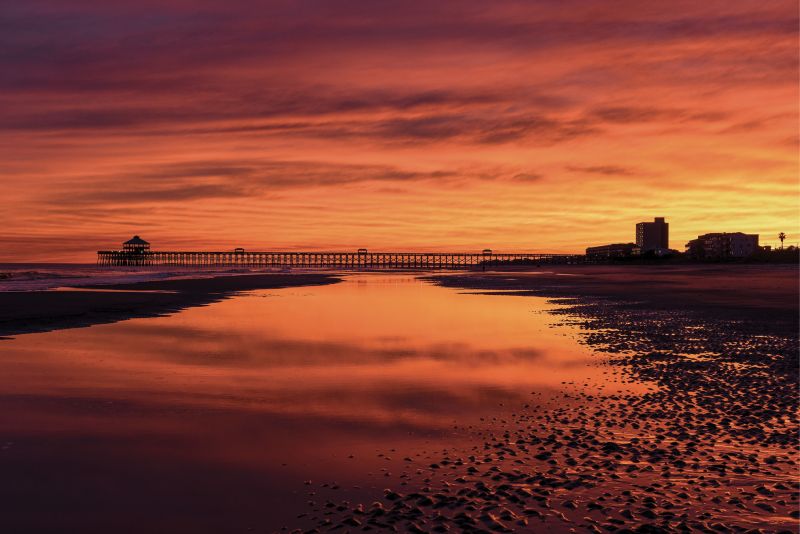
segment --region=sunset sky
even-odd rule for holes
[[[579,252],[589,245],[634,240],[634,223],[663,215],[671,225],[671,246],[681,250],[688,239],[713,230],[760,233],[762,244],[776,244],[778,231],[789,233],[787,244],[800,242],[798,167],[798,12],[797,1],[457,1],[354,1],[24,0],[0,6],[0,207],[0,261],[94,261],[94,252],[139,234],[159,249],[349,250],[354,249]]]

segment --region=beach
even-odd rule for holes
[[[491,1],[87,1],[29,0],[3,3],[0,242],[0,534],[208,534],[291,533],[800,534],[800,264],[798,50],[800,15],[796,1]]]
[[[0,525],[18,532],[71,528],[87,532],[168,529],[173,532],[263,531],[538,532],[794,532],[798,525],[798,398],[798,267],[698,265],[669,267],[566,266],[518,272],[338,273],[263,274],[111,284],[68,291],[2,293],[6,340],[0,340],[0,397],[7,409],[0,413],[0,464],[10,482],[0,492],[8,507]]]

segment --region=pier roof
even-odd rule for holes
[[[148,245],[150,244],[146,241],[142,239],[137,235],[136,235],[131,239],[129,240],[124,243],[126,245]]]

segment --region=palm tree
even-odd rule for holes
[[[781,249],[785,248],[783,246],[783,245],[785,238],[786,240],[786,235],[784,232],[780,232],[778,236],[779,241],[780,239],[781,245]]]

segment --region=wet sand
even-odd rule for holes
[[[452,425],[463,417],[493,419],[500,403],[511,406],[527,399],[530,392],[558,392],[562,381],[580,378],[603,382],[602,368],[587,365],[595,360],[590,350],[575,343],[575,328],[552,329],[545,298],[473,296],[425,283],[412,274],[369,273],[343,276],[343,282],[324,286],[247,291],[205,306],[192,307],[172,315],[22,336],[0,342],[0,470],[6,483],[0,490],[0,532],[270,532],[294,525],[307,508],[308,490],[323,486],[340,500],[370,503],[420,449],[439,451],[456,443],[472,444],[472,438]]]
[[[529,403],[497,407],[497,416],[473,432],[473,444],[406,458],[407,468],[387,481],[387,489],[371,503],[349,503],[322,487],[310,491],[310,511],[302,524],[305,531],[356,531],[370,529],[412,532],[542,532],[798,532],[798,270],[796,266],[683,266],[678,268],[624,267],[565,268],[551,273],[471,273],[430,277],[436,284],[472,291],[519,295],[544,295],[565,305],[557,314],[584,329],[582,342],[613,357],[604,361],[611,374],[631,383],[650,382],[658,386],[648,393],[595,393],[580,383],[565,383],[560,398],[541,403],[533,391]]]
[[[205,458],[193,465],[177,461],[136,463],[134,455],[121,456],[108,426],[86,422],[92,432],[102,429],[104,441],[91,439],[90,431],[64,442],[68,455],[50,441],[15,437],[8,451],[9,480],[26,481],[32,473],[53,478],[45,484],[24,484],[30,494],[71,493],[71,479],[82,482],[102,457],[109,468],[108,510],[119,510],[130,495],[119,481],[149,479],[134,502],[142,509],[141,525],[153,524],[158,517],[181,517],[173,531],[246,531],[239,522],[305,506],[293,525],[302,531],[501,532],[674,532],[797,532],[798,268],[781,266],[628,267],[564,267],[555,272],[445,274],[428,277],[436,284],[497,299],[538,294],[561,304],[552,319],[582,328],[581,342],[596,351],[601,385],[568,377],[554,392],[526,391],[504,396],[482,384],[479,406],[443,396],[438,401],[425,389],[406,394],[436,404],[453,424],[447,442],[420,450],[403,436],[402,412],[409,404],[394,375],[381,383],[396,403],[382,417],[392,445],[378,450],[372,433],[365,431],[361,448],[348,449],[343,462],[352,465],[334,477],[325,466],[278,477],[280,463],[264,473],[262,450],[292,428],[333,426],[330,433],[318,432],[304,446],[324,452],[343,430],[329,414],[317,421],[290,410],[284,422],[266,426],[263,412],[243,418],[217,417],[220,408],[196,410],[166,402],[164,409],[145,413],[142,422],[164,424],[164,412],[221,434],[224,447],[244,447],[257,461],[233,470]],[[167,313],[220,300],[248,289],[334,283],[338,278],[322,275],[261,275],[103,286],[127,292],[46,292],[8,295],[56,303],[43,319],[36,304],[6,301],[0,317],[22,319],[10,328],[63,328]],[[40,429],[79,424],[85,416],[47,419],[56,411],[50,403],[35,411],[30,396],[7,393],[9,428],[20,430],[19,413],[28,413],[23,419]],[[253,380],[254,366],[238,361],[270,352],[260,341],[248,356],[249,337],[233,331],[234,349],[224,355],[227,370],[243,368],[232,382],[238,390]],[[113,381],[98,381],[108,391],[94,392],[103,402],[70,397],[54,406],[109,411],[111,420],[121,418]],[[146,450],[196,451],[213,447],[214,440],[172,444],[143,424],[140,437],[134,433],[127,443],[147,442]],[[59,355],[34,346],[27,349],[41,355],[8,363],[11,370],[30,367],[31,381],[53,370],[45,360]],[[101,355],[117,338],[105,341],[92,338],[99,348],[84,364],[109,374],[108,364],[130,365],[131,355]],[[200,498],[169,493],[190,479],[209,504],[205,509],[174,510]],[[182,365],[217,362],[219,355],[201,343],[196,354],[171,353]],[[200,389],[211,387],[202,368],[191,367],[178,375],[176,392],[197,381]],[[74,509],[77,494],[58,508],[66,524],[85,524],[87,509]],[[497,316],[499,306],[480,301],[494,336],[513,316]],[[153,377],[139,371],[114,373],[115,379],[132,380],[131,391],[152,383]],[[369,387],[388,371],[382,368],[377,374],[352,377],[353,384]],[[293,362],[308,355],[311,344],[277,358]],[[203,338],[195,323],[181,331],[180,339]],[[358,397],[360,413],[375,408],[375,396]],[[302,407],[301,396],[290,398],[285,391],[278,396],[287,406]],[[350,306],[377,310],[377,303],[353,298]],[[264,295],[246,295],[213,306],[263,299]],[[228,403],[244,393],[213,390]],[[238,507],[250,513],[244,519],[221,512]],[[264,392],[243,401],[249,406],[264,402]],[[354,350],[347,344],[331,361],[338,361]],[[218,502],[220,491],[232,497],[228,509]],[[120,518],[111,512],[95,530]],[[304,383],[311,370],[304,367],[295,384]],[[273,383],[280,374],[270,370],[264,383]],[[12,499],[28,494],[8,486]],[[43,396],[58,396],[46,381]],[[155,336],[133,344],[143,346],[162,338]],[[330,354],[332,345],[326,342],[319,353]],[[375,320],[384,325],[391,315],[379,315]],[[431,303],[410,301],[416,310]],[[230,324],[215,313],[214,324]],[[63,458],[79,458],[73,469]],[[436,379],[422,368],[419,378]],[[358,316],[359,321],[368,321],[375,312]],[[334,366],[319,374],[327,381]],[[247,435],[262,426],[264,436]],[[531,329],[526,318],[516,329]],[[391,355],[409,356],[408,347]],[[52,525],[52,518],[41,517],[42,525]],[[493,361],[484,351],[474,357]],[[140,339],[147,325],[137,325]],[[398,304],[392,299],[385,314]],[[320,405],[335,404],[333,396]]]
[[[777,318],[797,321],[798,299],[800,281],[797,265],[683,265],[679,266],[566,266],[523,273],[511,273],[505,272],[456,274],[430,278],[443,286],[460,288],[513,291],[557,298],[582,298],[611,299],[631,305],[638,302],[642,308],[693,310],[729,317],[742,317],[752,312],[760,316],[766,313]]]
[[[311,273],[313,274],[269,274],[224,276],[199,279],[184,279],[84,287],[79,291],[54,291],[0,292],[0,338],[22,334],[111,323],[137,317],[152,317],[175,313],[185,308],[206,305],[242,291],[329,284],[339,282],[338,278],[332,275]]]

